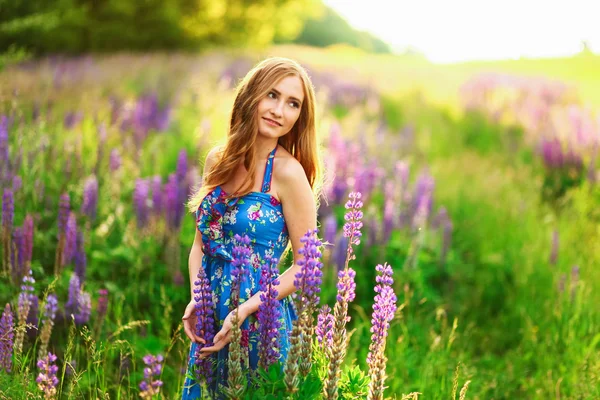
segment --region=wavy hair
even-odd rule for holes
[[[278,144],[285,148],[301,165],[307,177],[318,207],[320,192],[322,188],[323,168],[317,138],[315,115],[315,95],[312,83],[305,69],[296,61],[281,57],[271,57],[262,61],[252,68],[240,82],[237,87],[230,119],[230,125],[225,145],[221,149],[212,168],[206,172],[204,181],[187,202],[190,212],[195,212],[205,196],[217,187],[233,179],[241,158],[247,171],[255,171],[256,164],[255,143],[258,133],[258,104],[272,89],[280,79],[290,76],[297,76],[301,80],[305,98],[302,104],[300,114],[291,131],[278,139]],[[241,186],[235,193],[228,194],[229,198],[243,196],[251,192],[255,181],[255,174],[248,174]]]

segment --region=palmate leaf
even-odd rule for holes
[[[244,398],[245,400],[280,399],[289,399],[290,397],[284,382],[284,377],[283,366],[279,361],[269,366],[268,370],[258,368],[255,377],[251,382],[253,388],[247,392]],[[321,398],[322,384],[314,365],[306,378],[300,381],[299,390],[292,398],[306,400],[316,400]]]
[[[349,399],[362,398],[366,397],[368,390],[369,378],[357,365],[350,367],[346,367],[343,372],[340,381],[338,392],[340,399]]]

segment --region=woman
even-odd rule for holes
[[[259,284],[261,265],[268,256],[279,259],[291,243],[295,263],[279,277],[278,297],[281,308],[281,328],[279,334],[281,361],[286,357],[292,324],[296,317],[290,296],[296,289],[293,282],[300,268],[295,262],[299,259],[300,239],[308,231],[316,228],[316,214],[318,194],[322,175],[316,135],[314,90],[306,71],[293,60],[277,57],[264,60],[254,67],[240,83],[237,89],[226,143],[222,149],[212,149],[206,157],[202,186],[189,202],[190,210],[196,212],[197,230],[189,258],[189,268],[192,298],[185,310],[183,318],[185,332],[192,341],[188,371],[182,399],[195,399],[200,397],[200,387],[190,372],[195,361],[197,347],[206,344],[195,332],[196,319],[193,287],[200,268],[204,268],[211,285],[215,307],[216,334],[212,345],[200,349],[199,358],[212,357],[216,364],[211,391],[218,389],[219,384],[226,385],[228,348],[231,336],[233,310],[229,308],[233,236],[247,234],[252,241],[252,254],[250,271],[242,283],[238,312],[244,347],[248,347],[250,368],[256,368],[258,363],[258,325],[256,313],[261,302]]]

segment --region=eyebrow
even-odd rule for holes
[[[296,100],[301,105],[302,105],[302,101],[297,98],[293,96],[288,97],[293,100]],[[277,89],[273,88],[272,91],[274,91],[277,95],[281,95],[281,91],[280,93]]]

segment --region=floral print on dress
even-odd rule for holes
[[[255,203],[248,208],[247,215],[249,220],[252,221],[258,221],[263,215],[263,213],[261,209],[262,207],[262,203],[258,202],[259,203]]]
[[[234,244],[233,235],[246,235],[250,236],[252,249],[251,264],[240,288],[240,302],[244,302],[260,291],[261,265],[266,262],[266,255],[280,259],[289,242],[288,233],[281,203],[271,195],[265,192],[251,192],[244,196],[225,201],[226,193],[218,186],[203,199],[197,213],[197,229],[202,233],[203,252],[202,265],[210,281],[215,307],[215,333],[219,330],[230,311],[231,285],[231,252]],[[279,333],[280,353],[283,361],[287,355],[292,324],[297,317],[292,302],[287,297],[280,300],[281,326]],[[255,369],[258,364],[258,321],[256,313],[246,318],[241,327],[244,341],[248,350],[248,360],[250,368]],[[228,351],[228,346],[211,356],[215,366],[211,391],[221,384],[226,384]],[[198,399],[202,397],[199,386],[193,378],[186,378],[182,400]],[[192,342],[188,369],[192,372],[194,367],[196,344]],[[271,176],[272,163],[267,165],[264,179]]]

